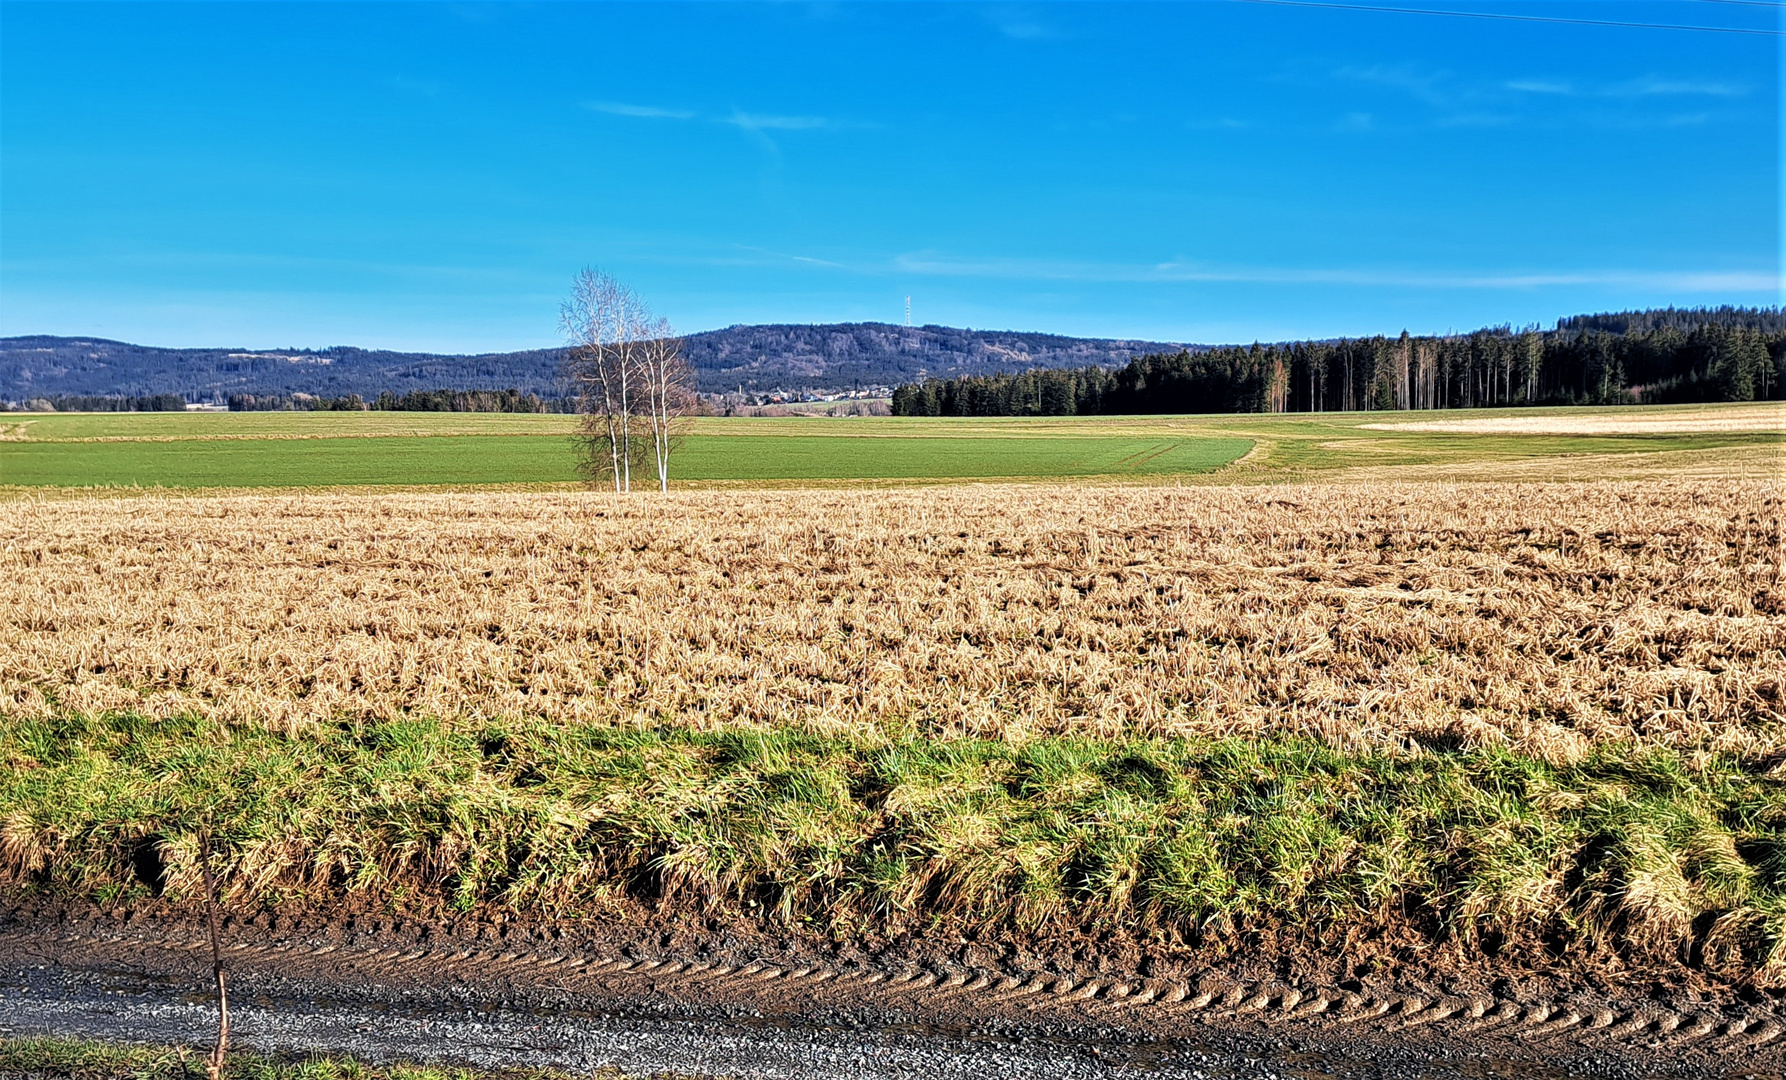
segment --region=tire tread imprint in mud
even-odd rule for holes
[[[338,925],[305,926],[302,921],[275,924],[271,940],[236,941],[225,948],[230,963],[287,977],[365,981],[413,979],[419,982],[475,985],[499,978],[564,993],[626,997],[758,998],[781,987],[798,988],[802,1004],[865,1006],[924,1014],[946,1005],[972,1011],[1072,1016],[1153,1028],[1188,1022],[1302,1027],[1309,1030],[1444,1033],[1514,1039],[1526,1045],[1630,1046],[1651,1049],[1690,1048],[1708,1052],[1786,1048],[1786,1014],[1774,1004],[1696,1002],[1674,1007],[1654,1001],[1553,1000],[1519,1001],[1492,995],[1431,995],[1390,988],[1359,991],[1333,986],[1230,979],[1213,972],[1194,980],[924,965],[891,968],[754,961],[738,965],[695,957],[639,957],[531,948],[492,948],[489,940],[466,941],[428,930],[407,944],[358,944]],[[73,964],[129,955],[139,962],[201,954],[208,943],[191,933],[119,932],[80,933],[16,927],[0,928],[0,956]],[[267,936],[268,927],[242,927]]]

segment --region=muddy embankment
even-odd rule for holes
[[[1786,1002],[1763,991],[1706,983],[1684,969],[1547,968],[1529,958],[1467,959],[1408,934],[1330,942],[1258,940],[1249,948],[1173,949],[1113,932],[1019,939],[990,934],[837,941],[752,919],[652,915],[595,921],[519,918],[499,913],[433,918],[343,907],[235,914],[224,921],[225,956],[236,991],[239,1037],[265,1051],[329,1051],[497,1066],[619,1067],[636,1072],[768,1076],[1092,1076],[1137,1069],[1167,1075],[1651,1075],[1778,1076],[1786,1066]],[[17,893],[0,905],[0,1032],[80,1034],[159,1041],[203,1040],[211,1016],[204,995],[210,954],[196,911],[162,900],[113,909]]]

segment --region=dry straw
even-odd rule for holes
[[[1767,478],[1706,482],[1324,485],[1209,489],[988,486],[865,492],[688,493],[648,499],[586,494],[416,494],[21,501],[0,504],[0,712],[19,720],[65,710],[190,714],[297,734],[319,723],[425,714],[456,722],[507,718],[702,729],[789,728],[833,736],[1307,734],[1338,747],[1504,744],[1558,763],[1576,760],[1595,742],[1623,740],[1769,756],[1786,748],[1786,583],[1781,582],[1781,483]]]

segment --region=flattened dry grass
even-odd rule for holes
[[[15,722],[0,740],[0,875],[118,899],[158,885],[189,898],[197,893],[197,833],[211,829],[231,904],[356,892],[473,905],[487,903],[576,915],[624,897],[812,922],[846,934],[864,926],[1122,924],[1204,941],[1260,924],[1347,930],[1407,918],[1469,946],[1491,936],[1550,936],[1573,951],[1601,947],[1698,960],[1770,983],[1786,978],[1786,785],[1722,756],[1691,764],[1669,749],[1598,748],[1574,765],[1552,765],[1502,750],[1341,753],[1308,739],[957,739],[865,743],[792,733],[651,731],[514,721],[471,731],[439,721],[398,720],[285,734],[209,721],[114,717]],[[142,880],[145,849],[166,865],[165,881]]]
[[[13,724],[76,713],[202,718],[289,734],[426,716],[468,731],[490,722],[797,733],[853,739],[1300,736],[1337,749],[1499,747],[1565,765],[1613,742],[1772,761],[1786,751],[1786,586],[1781,580],[1780,480],[1709,482],[1316,485],[1211,489],[994,486],[871,492],[690,493],[628,500],[593,494],[433,494],[15,501],[0,505],[0,718]]]

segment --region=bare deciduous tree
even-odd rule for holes
[[[622,310],[628,298],[623,286],[610,276],[585,267],[574,279],[570,297],[562,304],[560,323],[568,346],[565,358],[565,373],[578,399],[586,469],[593,483],[605,473],[611,476],[616,491],[623,491],[628,470],[623,466],[631,409],[623,359],[627,344],[621,340],[628,322]]]
[[[667,319],[659,318],[651,323],[640,354],[647,406],[647,416],[654,462],[661,491],[667,492],[669,463],[678,421],[689,414],[695,401],[692,374],[683,356],[681,340]]]
[[[572,281],[570,296],[559,310],[559,327],[565,333],[564,376],[569,380],[583,416],[580,432],[584,446],[584,469],[592,483],[613,479],[614,491],[632,490],[632,462],[636,456],[634,437],[650,406],[643,384],[643,354],[650,314],[629,287],[605,272],[583,268]]]
[[[633,465],[652,462],[661,492],[668,489],[669,462],[680,420],[690,413],[696,400],[691,372],[682,355],[682,344],[668,320],[654,316],[637,294],[610,275],[587,267],[574,278],[571,294],[561,308],[561,327],[568,343],[564,368],[579,400],[585,471],[592,482],[611,481],[616,492],[630,492]]]

